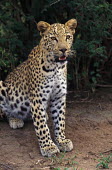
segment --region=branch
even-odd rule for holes
[[[112,85],[106,85],[96,84],[97,87],[101,87],[108,88],[112,88]]]

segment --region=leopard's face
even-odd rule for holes
[[[42,21],[37,24],[39,30],[40,30],[42,37],[40,43],[42,48],[45,50],[49,60],[49,57],[51,61],[55,61],[59,62],[66,61],[66,59],[70,56],[71,52],[71,48],[73,41],[73,35],[75,32],[75,30],[77,23],[75,19],[71,19],[73,20],[69,20],[67,23],[63,24],[55,24],[51,25]]]

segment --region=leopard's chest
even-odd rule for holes
[[[35,95],[35,92],[40,99],[41,95],[44,99],[43,100],[46,98],[48,101],[49,99],[52,95],[52,93],[53,95],[55,91],[56,92],[60,91],[60,95],[62,93],[66,93],[66,79],[64,71],[61,69],[57,69],[59,68],[55,69],[54,71],[49,72],[39,75],[37,83],[35,84],[35,88],[32,88],[31,92],[32,90]]]

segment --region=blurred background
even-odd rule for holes
[[[78,22],[78,26],[74,38],[73,49],[76,50],[76,57],[69,60],[68,67],[68,90],[77,90],[90,89],[102,86],[107,86],[107,87],[112,85],[112,4],[111,0],[49,0],[1,0],[0,3],[0,80],[4,80],[9,72],[11,72],[15,67],[26,59],[32,48],[38,44],[40,40],[40,36],[35,23],[41,20],[51,23],[50,24],[58,22],[60,23],[64,23],[72,18],[76,18]]]

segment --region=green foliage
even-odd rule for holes
[[[27,51],[27,47],[28,49],[30,44],[29,33],[30,29],[29,31],[27,24],[27,18],[23,13],[20,7],[19,1],[16,3],[12,1],[1,1],[0,6],[0,19],[1,23],[0,28],[0,70],[1,70],[0,74],[0,78],[4,79],[4,78],[13,68],[24,60],[26,56],[25,51]],[[27,40],[27,45],[26,43]],[[31,48],[30,46],[30,48],[29,51]]]
[[[72,18],[76,18],[78,22],[78,26],[76,30],[75,39],[73,46],[73,48],[77,53],[77,57],[72,58],[69,63],[68,70],[68,81],[69,87],[76,88],[88,88],[92,86],[96,86],[97,83],[103,83],[112,79],[112,71],[111,66],[112,62],[111,58],[112,54],[112,30],[111,32],[112,24],[112,6],[108,0],[81,0],[47,0],[43,0],[25,1],[19,0],[15,1],[11,0],[1,0],[0,5],[0,20],[1,24],[0,29],[0,71],[0,78],[5,78],[9,71],[10,71],[17,65],[27,58],[27,56],[31,49],[37,44],[39,40],[39,36],[36,30],[36,26],[35,22],[42,20],[50,23],[59,22],[64,23],[68,20]]]
[[[75,155],[71,157],[67,158],[65,152],[64,152],[60,153],[60,154],[57,158],[57,156],[50,157],[52,158],[46,158],[50,160],[51,160],[51,166],[52,168],[50,169],[55,170],[68,170],[72,168],[72,169],[76,170],[78,169],[74,167],[79,164],[78,163],[78,162],[75,161],[76,157],[76,155]]]
[[[97,82],[101,81],[102,73],[101,73],[104,63],[108,60],[109,56],[109,54],[106,48],[105,44],[105,40],[110,38],[112,34],[111,35],[112,17],[112,6],[108,3],[105,1],[101,1],[97,0],[93,1],[87,1],[83,0],[80,4],[80,1],[78,0],[74,2],[72,2],[72,6],[74,3],[74,7],[76,6],[75,11],[77,20],[79,21],[79,26],[77,31],[76,38],[74,45],[74,49],[75,48],[77,52],[76,65],[78,72],[79,78],[78,76],[78,81],[79,87],[77,88],[87,87],[90,85],[90,81],[93,85],[97,84]]]
[[[100,168],[109,169],[109,163],[112,162],[112,154],[106,157],[103,157],[103,154],[101,159],[100,159],[98,164],[97,164],[96,168]]]

